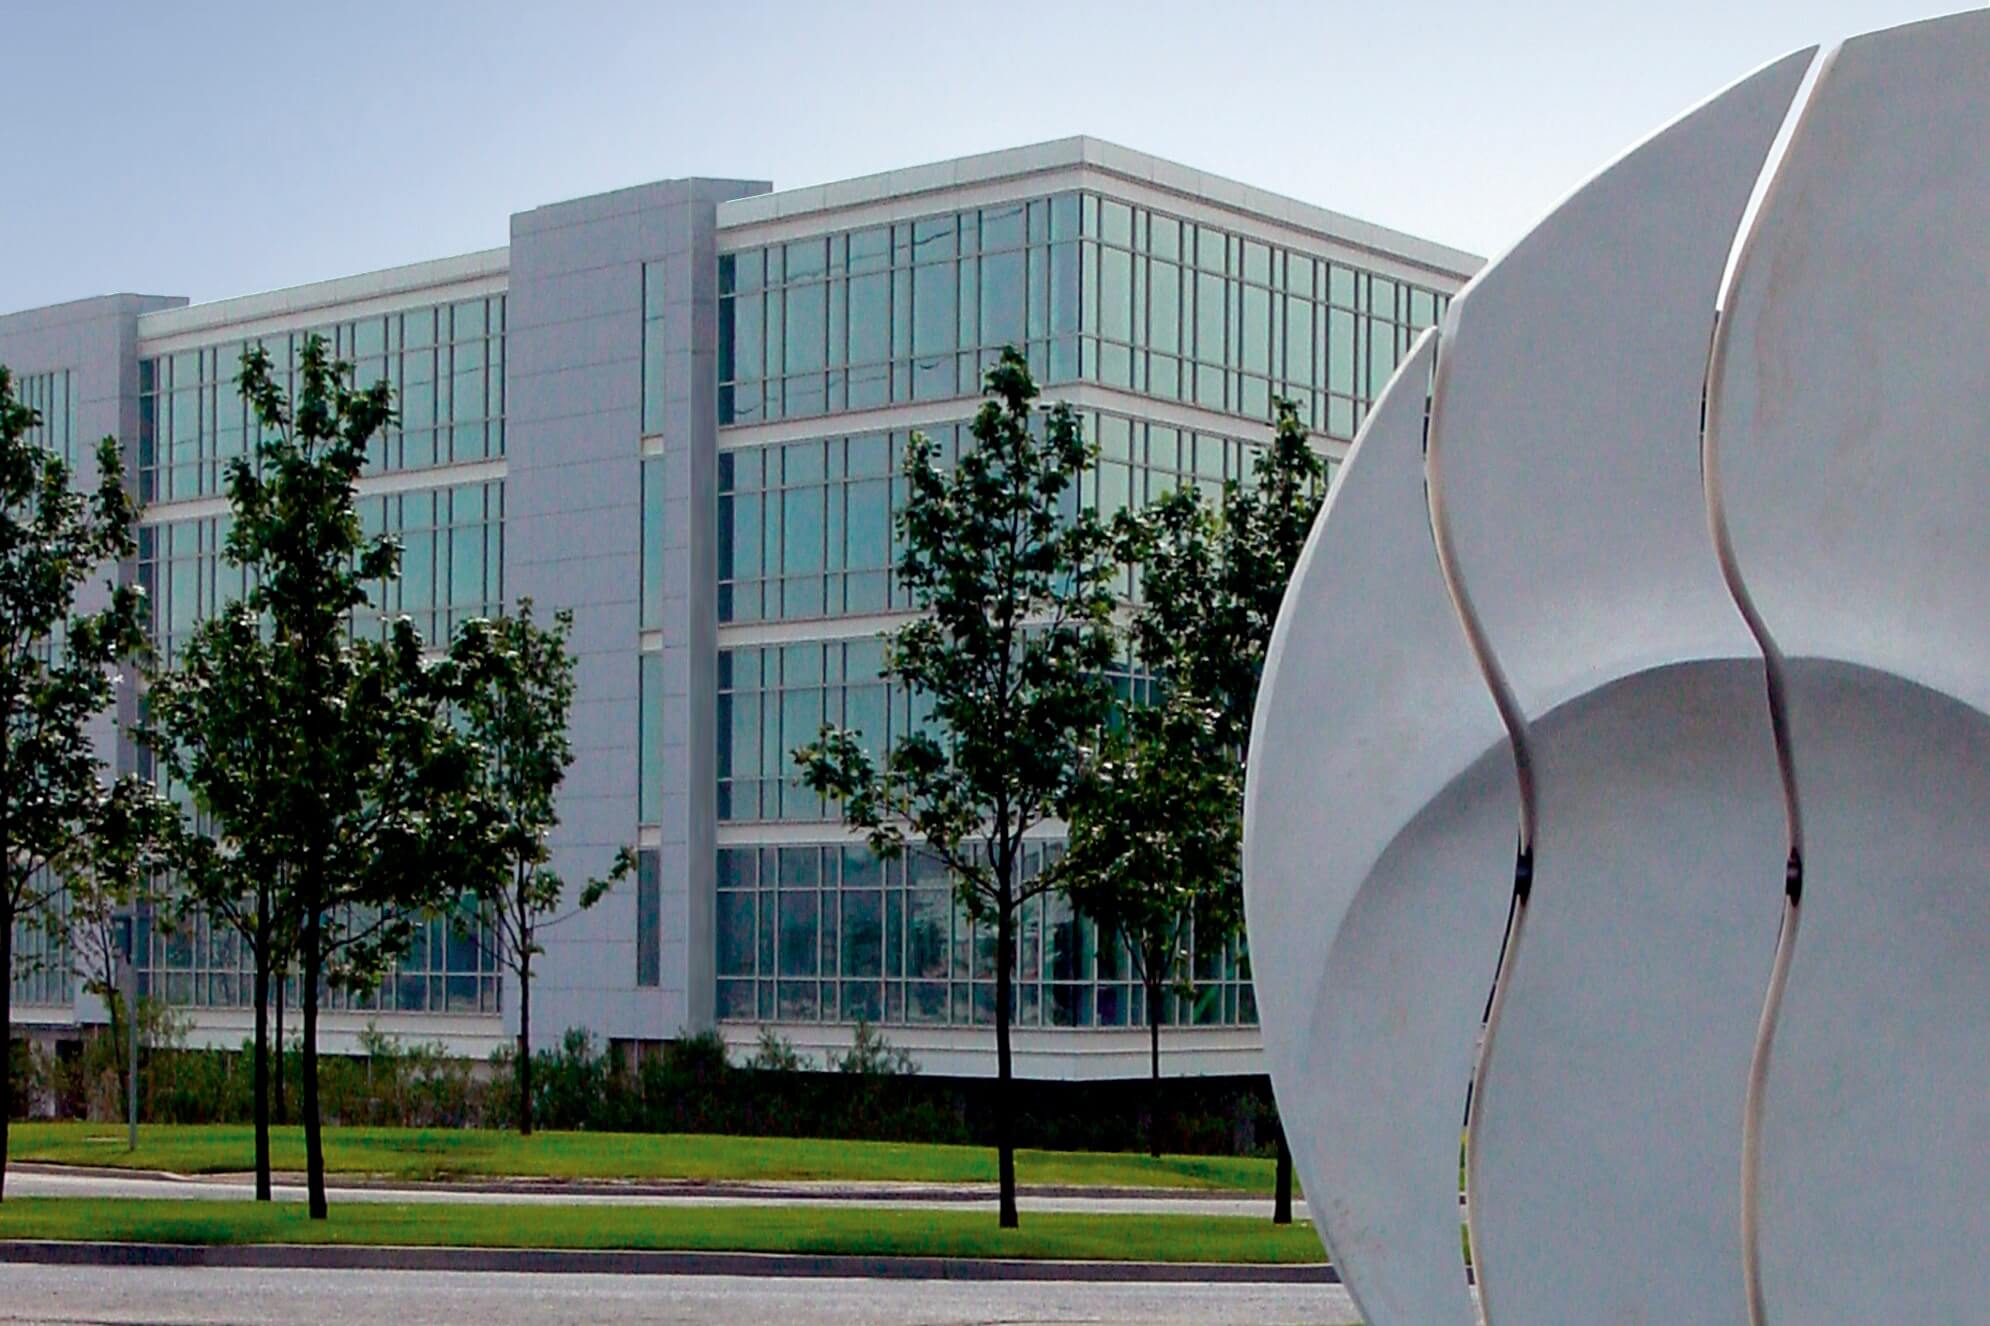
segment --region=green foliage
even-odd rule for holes
[[[781,1035],[772,1027],[763,1025],[759,1030],[755,1053],[745,1062],[748,1068],[769,1072],[795,1072],[812,1070],[814,1066],[811,1060],[797,1052],[791,1040]]]
[[[15,925],[58,929],[59,865],[85,838],[104,765],[85,727],[112,700],[115,664],[142,648],[140,592],[111,583],[103,608],[79,612],[76,598],[87,580],[102,573],[111,582],[112,563],[134,552],[135,510],[121,483],[123,468],[115,438],[104,438],[97,451],[99,480],[94,493],[74,491],[66,461],[28,435],[41,423],[37,412],[18,401],[10,371],[0,365],[0,1027],[10,1023]],[[12,1116],[13,1061],[0,1078],[0,1192],[4,1191],[7,1120]]]
[[[8,1211],[4,1227],[11,1238],[209,1245],[246,1243],[711,1250],[869,1256],[990,1257],[1098,1261],[1317,1263],[1322,1257],[1320,1242],[1309,1224],[1268,1232],[1260,1222],[1237,1216],[1045,1213],[1026,1232],[993,1232],[976,1212],[828,1206],[711,1206],[535,1204],[523,1220],[519,1208],[485,1203],[354,1203],[333,1223],[307,1221],[292,1204],[267,1205],[195,1199],[146,1200],[29,1198]]]
[[[370,1025],[360,1033],[361,1055],[327,1059],[323,1104],[328,1120],[343,1125],[388,1125],[417,1128],[466,1127],[476,1122],[485,1108],[489,1084],[478,1081],[471,1062],[450,1055],[443,1044],[404,1041]]]
[[[123,1060],[125,1039],[125,992],[120,982],[135,907],[156,900],[155,884],[173,857],[180,827],[178,811],[146,780],[128,774],[99,789],[88,815],[86,835],[58,867],[67,893],[67,942],[73,968],[85,991],[103,1001],[109,1018],[109,1044]],[[120,1098],[129,1089],[122,1074],[118,1076]],[[140,1032],[146,1032],[145,1011],[141,1008]]]
[[[1010,1019],[1017,911],[1025,901],[1060,885],[1058,863],[1027,880],[1020,871],[1024,838],[1036,824],[1066,815],[1087,749],[1109,713],[1110,695],[1103,673],[1113,656],[1108,536],[1093,512],[1078,509],[1077,481],[1095,457],[1068,405],[1036,413],[1037,390],[1022,356],[1009,347],[985,378],[987,397],[971,427],[973,442],[946,472],[923,434],[914,434],[906,456],[907,497],[896,518],[903,551],[897,574],[923,615],[888,636],[886,673],[930,709],[931,722],[899,739],[879,769],[856,732],[832,727],[793,755],[807,787],[842,804],[845,822],[866,832],[873,849],[886,856],[905,851],[909,840],[950,869],[963,908],[996,928],[996,1032],[999,1083],[1011,1081]],[[1000,1138],[1003,1225],[1015,1224],[1012,1146],[1005,1132]]]
[[[512,1072],[494,1055],[488,1074],[473,1061],[455,1061],[470,1074],[462,1125],[441,1113],[434,1128],[344,1125],[326,1129],[327,1163],[332,1170],[412,1179],[510,1175],[567,1178],[696,1179],[849,1179],[986,1183],[997,1168],[986,1150],[988,1083],[921,1076],[870,1079],[835,1073],[768,1074],[729,1065],[720,1039],[708,1034],[672,1042],[644,1055],[635,1072],[608,1076],[611,1091],[583,1131],[510,1133]],[[1270,1091],[1263,1079],[1172,1079],[1180,1152],[1156,1161],[1135,1155],[1123,1105],[1145,1086],[1136,1081],[1038,1083],[1026,1102],[1036,1131],[1053,1150],[1018,1151],[1028,1179],[1043,1184],[1193,1188],[1268,1193],[1272,1190]],[[241,1173],[253,1147],[246,1052],[201,1049],[154,1053],[147,1061],[148,1112],[176,1091],[232,1077],[240,1090],[214,1096],[218,1111],[193,1127],[184,1115],[142,1127],[138,1152],[125,1153],[123,1128],[105,1124],[40,1122],[16,1133],[20,1158],[52,1163],[120,1165],[185,1173]],[[335,1100],[340,1082],[367,1083],[364,1059],[327,1057],[327,1100]],[[276,1160],[283,1168],[303,1168],[301,1129],[272,1129]],[[876,1115],[848,1103],[868,1095],[883,1103]],[[370,1070],[377,1084],[387,1070],[384,1058]]]
[[[606,1095],[611,1075],[608,1056],[598,1050],[592,1034],[580,1028],[569,1028],[557,1050],[541,1052],[538,1057],[535,1112],[545,1126],[560,1129],[585,1128]]]
[[[1253,705],[1273,627],[1291,575],[1325,497],[1326,469],[1292,403],[1280,399],[1272,444],[1258,459],[1253,488],[1227,483],[1217,512],[1207,511],[1197,488],[1180,488],[1143,513],[1122,515],[1114,531],[1121,558],[1141,566],[1143,602],[1131,632],[1141,660],[1172,687],[1190,692],[1215,712],[1223,741],[1241,753],[1247,745]]]
[[[327,985],[368,986],[409,941],[416,916],[449,904],[458,880],[476,877],[493,859],[499,819],[479,778],[479,749],[447,721],[447,694],[408,620],[391,621],[382,640],[353,638],[351,616],[366,605],[368,585],[397,575],[399,548],[390,538],[363,534],[355,490],[373,437],[394,417],[387,383],[355,389],[350,365],[333,360],[323,337],[313,335],[300,351],[291,400],[260,346],[245,353],[239,385],[259,424],[255,455],[231,462],[227,482],[232,517],[225,551],[230,564],[246,569],[249,591],[240,605],[199,625],[176,670],[153,680],[150,743],[173,781],[187,789],[213,836],[193,835],[183,870],[190,899],[245,931],[257,959],[259,995],[275,957],[290,948],[297,956],[303,1029],[302,1098],[311,1211],[325,1211],[315,1035],[320,994]]]
[[[915,1075],[918,1071],[917,1061],[908,1051],[894,1046],[867,1020],[859,1019],[854,1028],[851,1050],[833,1059],[833,1066],[837,1072],[869,1078]]]
[[[550,868],[550,835],[558,823],[557,792],[574,757],[566,731],[575,688],[574,661],[566,646],[572,627],[571,611],[558,612],[550,629],[533,622],[533,603],[522,598],[515,615],[469,621],[460,631],[438,673],[438,683],[451,702],[459,727],[481,754],[474,775],[479,796],[496,816],[491,868],[478,870],[465,881],[489,935],[473,931],[495,961],[516,978],[519,1020],[517,1070],[520,1130],[529,1133],[532,1123],[530,1000],[533,958],[542,951],[538,932],[574,913],[558,914],[567,892],[566,880]],[[575,911],[588,909],[636,868],[634,849],[623,847],[605,876],[586,882],[575,900]]]
[[[1055,406],[1042,416],[1041,439],[1032,427],[1036,388],[1022,359],[1011,349],[987,376],[989,395],[972,425],[973,442],[950,472],[942,470],[928,438],[915,433],[906,457],[907,499],[897,517],[903,552],[898,574],[923,616],[889,635],[885,674],[930,706],[931,724],[900,739],[880,771],[854,732],[833,728],[794,755],[807,786],[842,803],[845,821],[868,832],[873,848],[886,855],[905,851],[909,836],[953,871],[962,904],[977,918],[990,918],[1055,885],[1055,871],[1025,885],[1013,870],[1024,830],[1066,809],[1084,750],[1107,713],[1110,695],[1102,676],[1113,655],[1107,536],[1092,512],[1076,512],[1076,481],[1093,457],[1068,406]]]
[[[1241,927],[1241,822],[1244,764],[1256,691],[1279,605],[1322,500],[1326,470],[1291,402],[1280,400],[1273,444],[1259,460],[1254,489],[1227,483],[1218,510],[1205,508],[1200,489],[1185,485],[1144,511],[1120,514],[1113,533],[1120,557],[1139,567],[1143,598],[1130,630],[1137,655],[1154,674],[1158,702],[1129,710],[1107,737],[1071,805],[1065,888],[1075,905],[1125,941],[1147,994],[1153,1081],[1160,1081],[1159,1024],[1163,991],[1182,980],[1191,926],[1201,945],[1217,944]],[[1151,1146],[1159,1147],[1158,1117],[1150,1128]]]
[[[255,1087],[250,1054],[180,1047],[153,1051],[146,1056],[141,1069],[142,1114],[149,1126],[247,1120],[253,1112]],[[245,1157],[237,1156],[235,1169],[243,1168]]]
[[[1239,864],[1243,770],[1258,682],[1283,594],[1323,500],[1326,470],[1291,402],[1280,400],[1273,444],[1258,460],[1255,488],[1227,483],[1218,510],[1207,509],[1197,487],[1180,488],[1143,512],[1121,514],[1113,532],[1120,557],[1140,567],[1143,599],[1130,630],[1138,657],[1154,673],[1159,702],[1130,711],[1106,741],[1073,805],[1068,891],[1084,910],[1127,937],[1136,961],[1170,958],[1187,918],[1193,916],[1209,940],[1230,932],[1241,922]]]
[[[94,1030],[85,1036],[78,1055],[51,1057],[47,1087],[53,1104],[61,1110],[94,1119],[123,1120],[126,1116],[125,1096],[128,1089],[129,1044],[124,1023],[114,1020],[109,1027]],[[185,1014],[153,998],[141,998],[137,1003],[140,1056],[139,1096],[142,1115],[148,1119],[169,1117],[159,1111],[161,1088],[177,1077],[170,1065],[171,1057],[183,1049],[189,1021]]]
[[[1240,845],[1241,772],[1218,713],[1187,690],[1173,689],[1158,704],[1132,709],[1106,738],[1074,805],[1066,864],[1066,892],[1076,907],[1108,932],[1124,938],[1138,975],[1148,987],[1150,1020],[1158,1016],[1158,994],[1186,979],[1187,942],[1192,924],[1206,937],[1228,935],[1239,923],[1240,896],[1234,884]]]
[[[424,657],[425,644],[406,618],[391,622],[384,642],[353,638],[350,616],[367,603],[367,585],[398,574],[399,546],[386,536],[365,537],[357,513],[356,486],[371,438],[393,418],[385,382],[360,391],[349,385],[351,366],[331,360],[324,339],[313,336],[301,350],[293,408],[259,346],[245,354],[240,387],[262,424],[255,465],[242,458],[230,464],[228,559],[251,572],[245,607],[268,625],[273,667],[257,736],[282,751],[269,802],[249,819],[278,849],[299,930],[306,1009],[315,998],[312,965],[334,982],[364,986],[407,944],[412,914],[451,901],[451,881],[485,857],[495,818],[476,786],[477,752],[446,720],[445,693]]]

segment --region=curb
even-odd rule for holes
[[[1337,1270],[1325,1263],[1277,1264],[1117,1262],[646,1250],[578,1250],[258,1244],[224,1245],[18,1240],[0,1242],[0,1263],[114,1267],[381,1270],[634,1275],[673,1275],[916,1280],[1112,1282],[1227,1284],[1339,1284]]]

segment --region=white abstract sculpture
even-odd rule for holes
[[[1990,13],[1978,11],[1787,56],[1691,111],[1598,174],[1464,291],[1377,401],[1289,589],[1260,694],[1246,805],[1246,904],[1267,1056],[1315,1223],[1371,1326],[1463,1326],[1473,1320],[1458,1236],[1456,1161],[1463,1102],[1473,1090],[1467,1194],[1473,1258],[1488,1326],[1637,1321],[1728,1326],[1873,1320],[1983,1321],[1990,1289],[1990,337]]]

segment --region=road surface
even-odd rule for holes
[[[391,1323],[395,1326],[548,1326],[586,1322],[600,1326],[919,1326],[1046,1326],[1066,1323],[1123,1326],[1344,1326],[1358,1318],[1340,1286],[910,1282],[845,1279],[643,1276],[71,1267],[14,1264],[0,1272],[0,1322],[79,1326],[320,1326],[330,1322]]]

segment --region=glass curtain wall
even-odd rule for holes
[[[504,295],[494,296],[336,323],[309,330],[256,338],[270,356],[277,385],[293,388],[296,359],[310,334],[324,335],[338,357],[354,363],[353,381],[363,387],[384,379],[392,385],[399,418],[374,442],[368,471],[374,473],[486,459],[504,454]],[[252,451],[248,410],[237,389],[242,354],[252,342],[231,341],[140,360],[140,405],[137,470],[141,500],[149,504],[222,494],[228,462]]]
[[[362,386],[384,378],[393,386],[398,418],[373,445],[368,474],[433,468],[503,456],[505,297],[497,295],[327,324],[319,329]],[[365,534],[393,534],[403,545],[400,577],[371,586],[368,605],[353,615],[355,633],[379,633],[388,619],[406,615],[430,645],[443,645],[464,621],[503,610],[504,483],[493,480],[362,496],[357,507]],[[254,437],[236,383],[247,341],[236,340],[141,360],[138,471],[142,500],[153,506],[223,494],[227,463],[250,452]],[[139,530],[138,578],[150,601],[152,638],[163,662],[169,665],[195,625],[244,596],[247,578],[222,557],[230,519],[224,515],[146,523]],[[431,919],[375,991],[328,991],[327,1010],[489,1014],[499,1011],[501,975],[457,920]],[[168,928],[140,921],[142,987],[175,1005],[240,1008],[252,998],[252,967],[233,932],[200,916]],[[261,337],[280,387],[295,389],[295,362],[309,331]]]
[[[718,1014],[727,1020],[878,1021],[897,1024],[984,1025],[993,1021],[995,937],[992,924],[976,924],[956,902],[947,870],[915,849],[897,861],[879,859],[863,844],[721,847],[718,854],[717,930]],[[1144,994],[1122,945],[1102,941],[1096,926],[1053,894],[1026,903],[1019,920],[1016,980],[1018,1025],[1109,1028],[1145,1025]],[[1210,952],[1192,951],[1193,995],[1168,995],[1162,1021],[1174,1025],[1233,1025],[1254,1023],[1257,1012],[1236,944],[1227,942]],[[1056,842],[1031,843],[1023,871],[1031,878],[1062,850]]]
[[[1416,333],[1441,318],[1449,297],[1427,286],[1090,193],[1068,193],[721,254],[719,423],[747,424],[979,394],[981,376],[1005,343],[1024,348],[1040,383],[1089,381],[1252,418],[1270,418],[1275,395],[1293,399],[1311,428],[1348,439]]]

